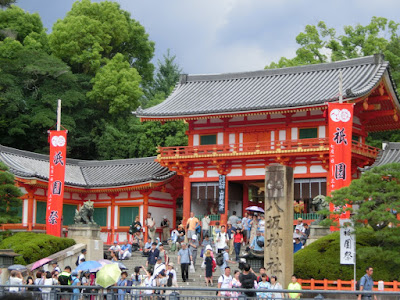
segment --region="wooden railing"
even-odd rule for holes
[[[355,284],[354,280],[346,281],[338,279],[339,280],[328,280],[326,279],[322,280],[308,279],[310,280],[304,279],[298,279],[298,281],[302,286],[302,290],[334,290],[351,291],[355,291]],[[384,282],[384,291],[400,291],[399,284],[400,284],[397,280],[392,282]],[[378,291],[378,281],[374,281],[374,286],[373,290]]]
[[[283,141],[239,143],[222,145],[206,145],[192,146],[170,147],[159,147],[158,150],[162,159],[181,157],[207,157],[215,155],[226,154],[226,156],[254,154],[260,153],[260,154],[289,153],[294,153],[312,151],[324,151],[328,152],[329,148],[328,138],[315,138],[313,139],[289,140]],[[352,143],[352,151],[356,153],[370,157],[376,157],[380,149],[354,141]]]

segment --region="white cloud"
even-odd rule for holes
[[[141,22],[156,45],[156,59],[161,58],[168,48],[177,56],[177,60],[186,73],[215,73],[262,69],[265,65],[282,57],[293,57],[298,46],[295,41],[295,37],[302,31],[307,24],[316,24],[320,20],[326,21],[327,25],[335,28],[340,32],[344,25],[368,24],[373,16],[380,16],[399,21],[398,13],[400,6],[400,1],[396,0],[323,0],[202,0],[198,1],[176,0],[118,0],[122,8],[130,12],[133,18]],[[47,27],[58,17],[62,17],[71,7],[74,0],[63,0],[62,4],[53,0],[19,0],[18,5],[31,11],[38,11]]]

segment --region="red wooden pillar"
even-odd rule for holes
[[[177,217],[176,216],[177,205],[176,203],[178,196],[174,195],[173,198],[173,218],[172,223],[173,221],[172,225],[173,229],[175,229],[177,225],[176,222]]]
[[[33,220],[34,202],[34,194],[36,190],[36,188],[30,187],[25,187],[28,193],[27,195],[28,197],[28,208],[27,219],[28,231],[32,231],[33,227]],[[24,211],[24,201],[22,201],[23,209]],[[23,214],[24,216],[24,212],[23,210]]]
[[[143,228],[147,228],[146,229],[144,233],[144,241],[148,242],[147,241],[148,237],[148,229],[145,224],[146,222],[148,212],[149,204],[149,196],[151,192],[148,190],[147,190],[139,192],[143,195]]]
[[[108,195],[111,199],[111,222],[110,226],[111,230],[111,243],[113,243],[115,239],[115,235],[114,237],[115,231],[115,225],[114,227],[115,221],[115,200],[116,194],[114,193],[109,193]]]
[[[184,175],[183,194],[183,215],[182,224],[185,224],[187,220],[188,220],[190,216],[191,200],[191,184],[189,179],[189,175]]]

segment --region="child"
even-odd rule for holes
[[[258,283],[258,285],[257,289],[270,289],[270,284],[267,280],[267,274],[263,273],[261,276],[262,281]],[[271,293],[261,292],[257,292],[257,297],[264,299],[270,299],[271,297]]]
[[[209,284],[209,282],[211,286],[213,285],[212,272],[212,265],[213,259],[211,256],[211,251],[209,250],[207,250],[205,256],[205,267],[206,265],[205,272],[205,276],[206,286],[210,285]]]

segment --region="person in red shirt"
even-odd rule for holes
[[[233,238],[234,246],[236,257],[236,261],[239,261],[239,257],[240,253],[241,245],[243,242],[243,235],[240,229],[241,228],[236,228]]]

